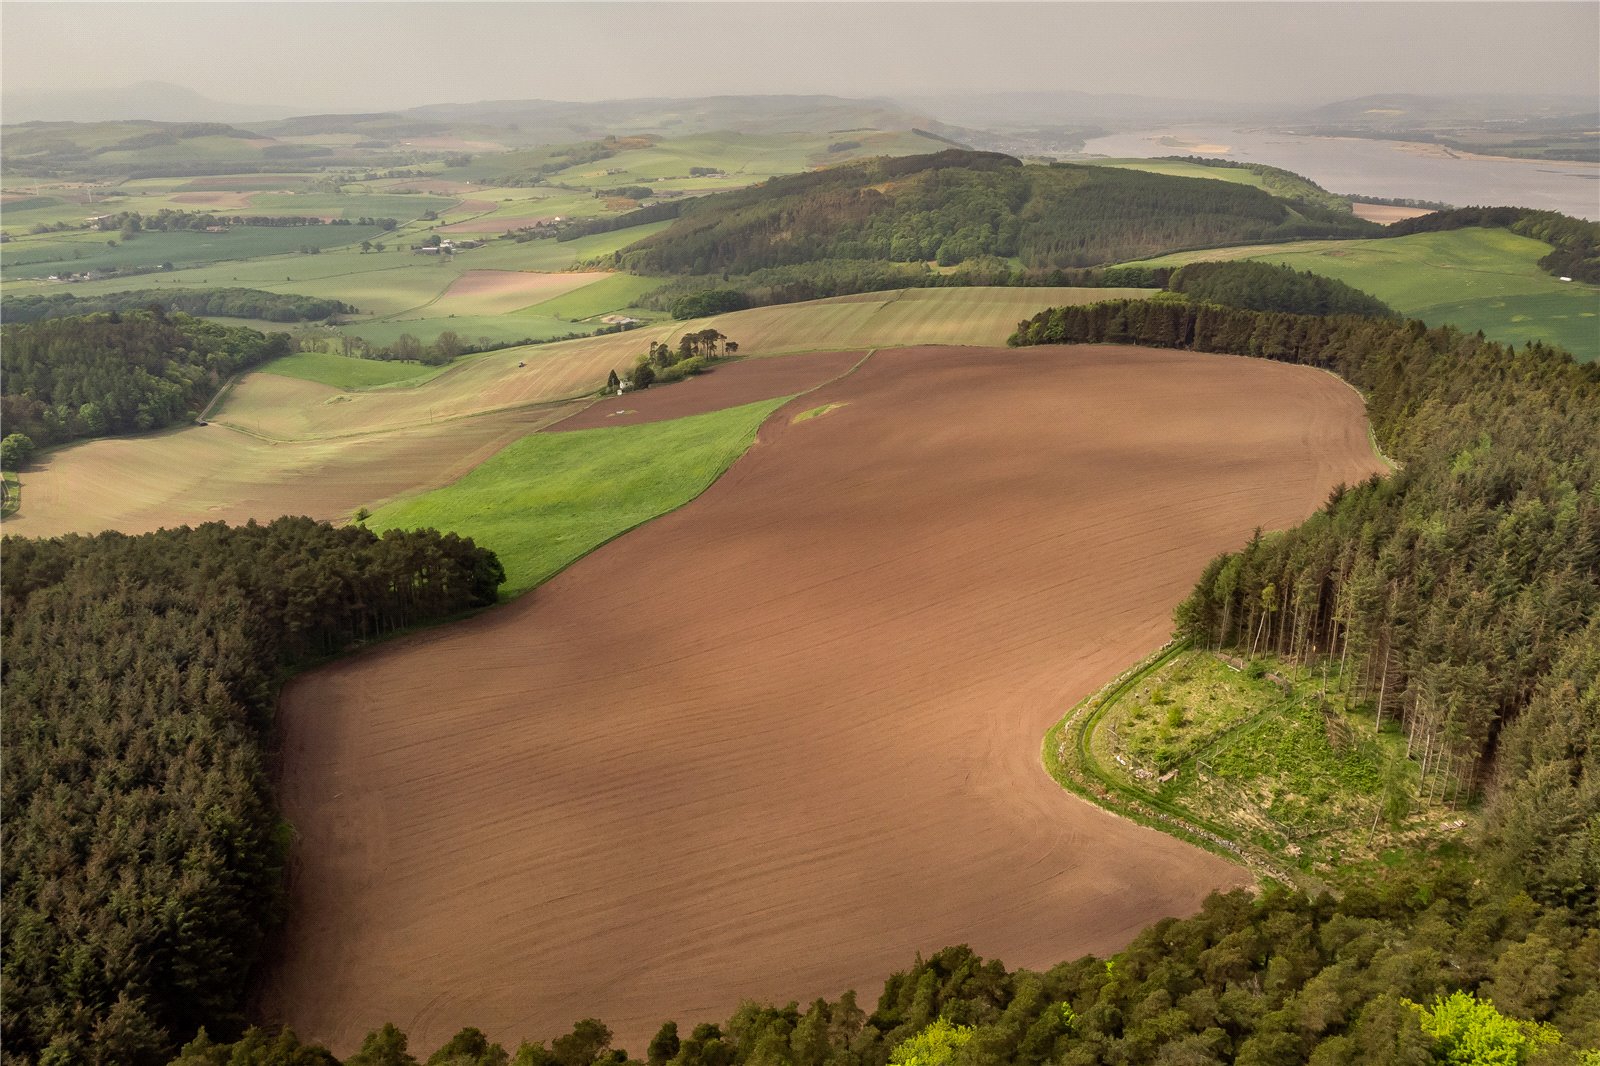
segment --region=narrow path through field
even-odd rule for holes
[[[1215,552],[1305,517],[1335,484],[1376,472],[1359,399],[1339,381],[1313,370],[1238,358],[1096,346],[1092,348],[889,350],[797,403],[842,404],[826,417],[791,424],[793,404],[772,416],[753,449],[698,501],[600,549],[516,604],[331,665],[294,681],[283,698],[285,811],[297,828],[290,922],[282,960],[263,991],[264,1010],[347,1053],[369,1028],[394,1020],[424,1049],[470,1023],[497,1039],[550,1038],[585,1016],[602,1017],[636,1055],[660,1021],[723,1019],[744,998],[782,1002],[859,989],[870,1003],[884,977],[922,952],[962,941],[1013,966],[1044,966],[1086,951],[1113,952],[1156,917],[1193,911],[1208,891],[1242,882],[1238,867],[1073,799],[1039,765],[1040,738],[1062,711],[1164,639],[1172,608]]]

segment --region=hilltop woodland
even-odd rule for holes
[[[1084,267],[1195,247],[1304,238],[1377,236],[1382,229],[1331,207],[1281,200],[1248,185],[1065,163],[1034,167],[1000,154],[951,150],[931,155],[878,159],[769,180],[755,187],[706,197],[685,205],[673,225],[624,249],[617,258],[624,267],[646,274],[736,274],[825,260],[935,261],[950,267],[980,256],[1015,258],[1028,270]]]
[[[54,444],[87,437],[150,431],[186,419],[208,402],[231,374],[288,353],[289,337],[279,333],[264,335],[256,330],[223,326],[180,313],[169,316],[158,309],[124,314],[116,312],[0,326],[0,372],[3,376],[0,413],[9,434],[22,434],[36,444]]]
[[[494,554],[452,534],[388,531],[381,539],[366,530],[285,517],[264,526],[210,524],[133,537],[115,533],[44,540],[6,538],[0,588],[6,784],[0,809],[4,833],[0,1025],[5,1030],[5,1063],[157,1063],[202,1025],[237,1032],[248,980],[281,909],[287,830],[276,817],[264,767],[279,673],[397,630],[494,603],[503,572]]]

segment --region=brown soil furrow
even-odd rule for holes
[[[389,1019],[426,1050],[469,1023],[504,1041],[555,1036],[579,1017],[601,1016],[635,1054],[662,1020],[722,1020],[743,1000],[800,1001],[857,987],[869,1003],[883,978],[922,952],[959,942],[1022,967],[1118,948],[1156,917],[1193,911],[1208,891],[1246,881],[1240,868],[1072,799],[1039,766],[1041,735],[1064,710],[1167,636],[1172,610],[1214,553],[1305,517],[1335,484],[1376,472],[1357,395],[1328,374],[1263,361],[1113,347],[1005,350],[943,348],[885,352],[774,415],[749,453],[696,502],[605,546],[514,605],[341,661],[294,681],[283,698],[285,809],[301,833],[285,954],[264,991],[265,1010],[342,1052]],[[736,383],[745,363],[657,394],[676,408],[705,386]],[[800,409],[844,403],[823,417],[791,424]]]

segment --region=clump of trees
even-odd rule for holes
[[[1165,286],[1169,291],[1185,295],[1191,300],[1256,311],[1269,311],[1319,315],[1357,315],[1396,318],[1396,312],[1377,298],[1342,282],[1306,271],[1298,272],[1286,265],[1247,261],[1194,263],[1183,267],[1172,274]]]
[[[675,348],[663,342],[652,342],[647,353],[641,356],[628,379],[631,388],[647,388],[650,384],[675,381],[700,372],[711,363],[723,358],[737,355],[740,346],[715,329],[708,328],[704,330],[683,334]],[[615,388],[620,382],[610,380],[607,387]]]
[[[281,915],[286,838],[276,818],[264,766],[279,672],[400,629],[493,603],[504,572],[494,554],[452,534],[338,528],[303,518],[283,518],[266,525],[186,527],[133,537],[112,532],[47,540],[5,538],[0,590],[6,779],[0,816],[5,839],[0,967],[6,992],[0,1007],[8,1063],[159,1063],[203,1025],[222,1035],[240,1031],[246,987],[267,933]]]
[[[18,323],[112,311],[124,312],[158,307],[167,313],[176,312],[199,316],[244,318],[286,323],[321,320],[337,315],[359,313],[353,305],[337,300],[234,287],[190,290],[135,290],[91,296],[62,293],[7,295],[0,299],[0,314],[7,322]]]
[[[23,433],[43,445],[80,438],[149,431],[186,419],[203,407],[231,374],[288,353],[290,346],[286,333],[267,334],[158,310],[67,317],[0,326],[0,412],[8,429]]]

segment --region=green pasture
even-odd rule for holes
[[[445,367],[429,367],[417,363],[368,360],[319,352],[295,353],[278,359],[260,367],[258,372],[310,381],[342,389],[359,389],[404,382],[416,384],[440,373]]]
[[[145,232],[130,240],[123,240],[118,233],[77,233],[14,241],[5,247],[2,276],[6,278],[42,278],[52,274],[77,273],[110,268],[154,267],[169,261],[176,265],[209,264],[293,253],[304,247],[329,248],[353,243],[379,235],[379,229],[354,225],[320,226],[234,227],[218,234],[195,231]],[[126,288],[129,280],[118,279],[121,287]]]
[[[785,400],[778,399],[661,423],[560,433],[538,433],[514,442],[451,486],[382,507],[366,522],[370,529],[431,528],[458,533],[496,551],[508,575],[501,595],[511,597],[533,588],[590,551],[630,529],[696,498],[749,447],[761,422]]]
[[[511,315],[465,315],[367,321],[354,320],[338,327],[339,331],[360,337],[377,346],[392,345],[403,333],[415,337],[425,345],[432,344],[442,332],[453,331],[467,344],[481,344],[486,338],[490,343],[501,344],[526,340],[541,341],[573,334],[588,334],[594,332],[594,326],[543,316],[515,314]]]
[[[1210,167],[1195,163],[1153,159],[1092,159],[1082,161],[1093,165],[1140,171],[1178,177],[1190,177],[1224,181],[1259,188],[1265,190],[1267,185],[1263,177],[1249,170],[1238,168]]]
[[[1539,268],[1536,261],[1551,250],[1548,244],[1501,229],[1467,228],[1453,231],[1350,241],[1314,241],[1185,252],[1146,261],[1143,265],[1181,265],[1188,262],[1245,259],[1280,263],[1338,279],[1380,298],[1401,313],[1436,325],[1451,324],[1469,330],[1481,330],[1492,340],[1520,343],[1534,338],[1564,347],[1586,362],[1600,357],[1600,288],[1576,282],[1563,282]]]
[[[82,295],[96,295],[130,288],[197,288],[236,286],[342,300],[362,310],[361,320],[396,315],[417,309],[438,297],[465,271],[477,269],[565,271],[583,259],[608,260],[613,251],[671,224],[665,222],[564,242],[545,240],[524,242],[498,241],[448,257],[416,255],[405,246],[421,238],[378,233],[360,226],[267,228],[263,232],[292,234],[337,233],[352,243],[314,255],[288,254],[248,261],[229,261],[167,272],[75,283],[72,292]],[[26,280],[30,275],[41,279],[56,269],[16,269],[16,292],[52,291],[54,283]],[[4,245],[5,279],[12,281],[15,250],[33,245],[30,239]],[[147,234],[114,250],[105,246],[102,234],[98,249],[106,251],[137,250],[141,242],[184,234]],[[362,238],[386,244],[386,250],[361,253],[357,246]],[[82,264],[58,268],[80,272],[90,267]],[[506,330],[526,330],[525,326],[507,326]],[[200,234],[215,239],[229,234]],[[517,331],[513,340],[529,334]]]
[[[620,312],[632,307],[637,300],[662,285],[665,279],[626,274],[618,274],[532,306],[517,313],[521,315],[538,316],[578,321]],[[641,316],[654,314],[649,312],[640,312]]]

